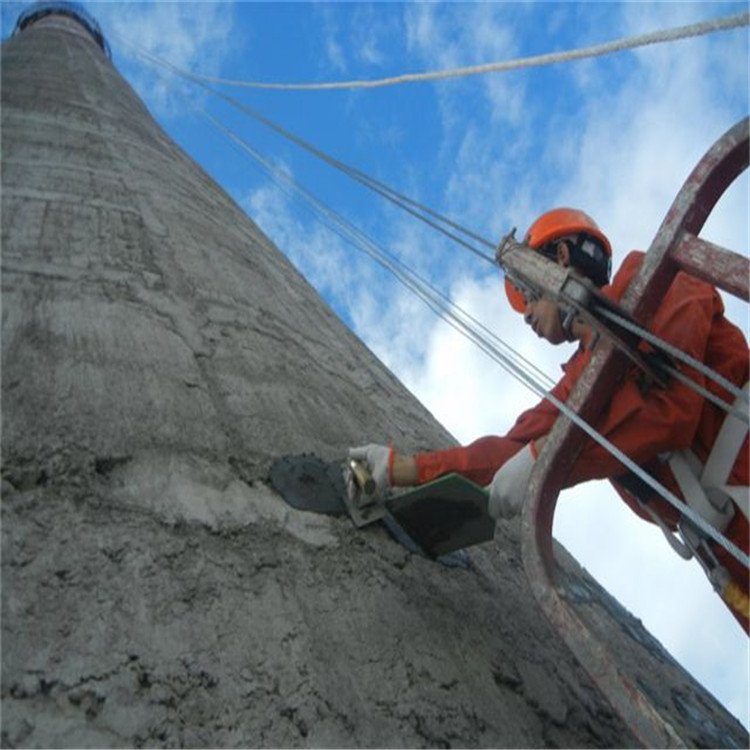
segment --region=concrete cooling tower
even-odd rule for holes
[[[499,525],[495,541],[471,548],[452,567],[409,551],[377,524],[357,530],[348,518],[291,509],[272,488],[267,477],[274,459],[307,451],[331,462],[362,441],[393,442],[407,451],[455,445],[453,438],[341,321],[231,198],[166,135],[113,66],[95,21],[62,4],[24,16],[2,51],[2,743],[6,747],[555,747],[637,747],[640,739],[617,715],[541,614],[524,577],[515,527]],[[587,607],[615,656],[683,744],[747,747],[745,729],[561,549],[578,607]]]

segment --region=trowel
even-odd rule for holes
[[[348,461],[326,462],[313,454],[279,457],[272,466],[269,477],[271,484],[287,503],[297,509],[333,515],[348,515],[357,528],[381,521],[393,536],[406,547],[434,559],[492,539],[494,535],[495,521],[488,513],[488,494],[485,489],[457,474],[450,474],[414,488],[394,489],[384,499],[376,496],[372,479],[363,464]],[[345,471],[351,473],[360,490],[354,499],[350,498],[346,488]]]

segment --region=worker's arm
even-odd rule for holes
[[[414,465],[416,484],[422,484],[449,473],[458,473],[481,485],[489,484],[498,468],[525,446],[526,443],[499,436],[485,436],[468,445],[440,451],[417,454],[410,459]]]
[[[393,459],[391,480],[394,486],[410,486],[418,484],[418,472],[416,460],[413,456],[395,454]]]
[[[521,414],[512,429],[504,436],[485,436],[468,445],[440,451],[417,454],[409,459],[407,475],[419,485],[446,474],[456,472],[481,485],[488,485],[500,467],[533,440],[539,449],[539,440],[550,431],[557,416],[557,409],[548,401],[542,400],[534,407]],[[558,399],[565,401],[576,378],[590,355],[586,352],[578,352],[565,367],[565,374],[552,391]]]
[[[645,463],[665,451],[689,446],[693,441],[703,402],[702,397],[682,384],[672,383],[668,389],[651,388],[645,395],[641,394],[636,377],[627,378],[617,390],[597,427],[601,433],[638,463]],[[421,484],[448,473],[457,472],[480,484],[489,484],[497,472],[506,462],[532,440],[540,447],[539,439],[548,434],[558,414],[557,408],[543,399],[537,406],[521,415],[514,426],[504,437],[492,436],[483,437],[467,446],[409,456],[399,455],[394,458],[393,483],[397,485]],[[704,359],[713,316],[722,311],[721,301],[710,286],[681,273],[666,296],[650,327],[654,332],[698,359]],[[618,476],[626,469],[605,449],[590,440],[575,464],[567,483],[571,485],[594,478]],[[573,386],[590,358],[590,352],[583,347],[565,366],[565,375],[552,391],[560,401],[566,401]],[[585,327],[576,328],[577,337],[586,343],[588,339]],[[623,284],[633,277],[628,273]],[[640,259],[633,256],[632,265]]]
[[[690,446],[693,442],[703,406],[703,398],[687,386],[674,381],[666,389],[653,386],[644,394],[640,391],[637,373],[633,372],[616,390],[605,412],[596,427],[609,440],[639,464],[646,463],[664,452]],[[506,437],[483,437],[468,446],[430,453],[417,454],[409,468],[409,481],[413,481],[416,468],[416,483],[423,483],[448,472],[457,472],[480,484],[489,484],[500,467],[528,443],[548,434],[557,416],[557,409],[548,402],[544,401],[522,415]],[[722,304],[712,286],[681,273],[666,295],[650,326],[652,332],[700,360],[704,360],[713,317],[722,312]],[[568,486],[595,478],[607,478],[620,475],[627,470],[606,449],[588,440],[567,481]],[[566,366],[566,375],[552,391],[559,400],[566,401],[572,387],[589,360],[591,354],[582,348]],[[576,331],[583,342],[587,340],[585,327]],[[692,372],[693,377],[703,386],[703,378]]]

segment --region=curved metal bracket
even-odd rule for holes
[[[585,434],[566,418],[559,417],[540,455],[530,480],[522,517],[522,550],[524,567],[535,597],[553,626],[615,710],[643,745],[654,747],[684,746],[685,742],[637,685],[622,672],[617,661],[591,633],[565,600],[565,592],[553,554],[552,524],[558,496],[586,439]],[[750,120],[746,117],[718,140],[691,173],[669,210],[648,252],[639,272],[622,300],[623,305],[642,326],[649,320],[677,272],[683,269],[747,300],[750,265],[747,258],[699,240],[697,236],[720,197],[750,161]],[[625,367],[624,356],[602,339],[567,403],[587,421],[593,424],[604,408]],[[713,259],[707,263],[701,258],[705,252]]]

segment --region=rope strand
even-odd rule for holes
[[[700,36],[750,25],[750,13],[739,14],[660,31],[646,33],[569,51],[548,53],[517,59],[456,68],[447,70],[405,74],[378,79],[355,80],[334,82],[280,83],[236,80],[190,73],[202,82],[237,87],[272,90],[308,90],[367,89],[420,82],[442,80],[491,73],[498,73],[527,68],[550,65],[588,58],[598,57],[636,48]]]
[[[248,105],[207,85],[200,77],[176,67],[126,41],[122,40],[134,49],[136,53],[148,62],[171,72],[192,82],[300,147],[401,208],[490,264],[496,265],[494,255],[487,254],[466,240],[445,228],[448,227],[494,251],[496,244],[434,210],[412,199],[366,173],[339,160],[323,151],[278,123],[272,120]]]
[[[295,180],[265,158],[256,150],[210,114],[202,110],[201,114],[236,144],[247,155],[251,156],[274,180],[279,186],[302,196],[318,213],[331,219],[333,223],[325,224],[344,240],[350,241],[355,237],[355,244],[361,242],[370,248],[367,254],[379,261],[377,255],[388,259],[388,270],[396,273],[391,266],[401,269],[396,272],[400,279],[406,275],[418,281],[422,288],[441,298],[442,302],[453,307],[459,314],[482,331],[500,347],[506,349],[510,356],[515,358],[528,370],[533,370],[540,381],[545,381],[550,388],[554,385],[554,381],[533,363],[511,347],[477,319],[454,303],[448,296],[410,268],[394,255],[376,245],[372,240],[342,217],[315,197]],[[343,235],[340,226],[347,226]]]

